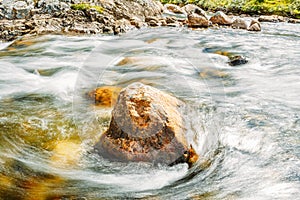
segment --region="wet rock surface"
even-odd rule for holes
[[[227,63],[232,66],[242,65],[248,63],[248,61],[244,56],[236,55],[235,56],[231,56],[228,58],[231,60]]]
[[[145,85],[141,83],[133,83],[121,91],[116,104],[112,112],[112,117],[109,128],[101,137],[99,141],[95,146],[96,152],[103,157],[113,161],[118,161],[125,162],[132,161],[136,162],[139,161],[157,163],[162,163],[170,165],[182,162],[186,162],[190,165],[197,160],[198,157],[194,150],[188,145],[185,134],[186,130],[180,110],[185,106],[184,103],[172,96],[150,86]]]

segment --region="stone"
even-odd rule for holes
[[[118,34],[123,33],[131,29],[132,26],[129,20],[122,18],[124,19],[117,20],[115,21],[114,28],[114,34]]]
[[[237,55],[229,57],[230,61],[228,63],[229,65],[234,66],[245,64],[249,61],[244,57],[239,55]]]
[[[162,25],[160,24],[162,23],[155,20],[150,20],[148,23],[148,25],[154,27]]]
[[[30,10],[33,9],[33,6],[28,6],[26,2],[22,1],[18,1],[13,4],[13,17],[14,19],[18,19],[29,18],[30,16]]]
[[[164,7],[164,9],[170,12],[172,12],[176,14],[186,14],[186,12],[184,11],[185,10],[176,5],[172,4],[165,4]]]
[[[290,18],[288,21],[288,23],[293,23],[297,24],[300,23],[300,19],[296,19]]]
[[[190,14],[195,13],[204,17],[207,19],[208,19],[208,17],[205,11],[199,7],[193,4],[188,4],[183,7],[181,8],[185,10],[187,14]]]
[[[232,28],[237,29],[246,29],[248,28],[247,24],[245,20],[241,18],[238,18],[234,20],[231,26]]]
[[[231,25],[232,23],[232,19],[225,14],[224,12],[220,11],[216,12],[210,19],[210,20],[213,24],[224,25]]]
[[[40,8],[42,13],[45,13],[52,14],[56,12],[60,12],[65,10],[69,10],[71,5],[64,2],[60,2],[59,0],[39,0],[37,4],[37,8]]]
[[[144,27],[144,23],[140,18],[136,17],[132,17],[130,20],[131,25],[136,27],[137,28],[141,28],[143,25]]]
[[[253,19],[250,24],[249,28],[247,29],[250,31],[261,31],[261,26],[259,22],[259,21]]]
[[[191,166],[197,159],[196,153],[191,146],[188,145],[185,135],[186,131],[183,118],[181,114],[181,110],[185,105],[183,102],[170,95],[150,86],[145,85],[141,83],[134,83],[121,90],[116,104],[112,112],[112,118],[108,130],[102,134],[99,140],[95,145],[95,149],[98,154],[107,159],[112,161],[129,162],[144,162],[159,163],[171,165],[180,162],[186,162]]]
[[[208,20],[203,16],[199,15],[195,13],[193,13],[188,15],[188,25],[189,27],[198,28],[204,27],[205,28],[209,26],[210,24]]]
[[[263,15],[259,17],[258,20],[260,22],[274,22],[272,23],[282,22],[286,21],[284,17],[276,15]]]
[[[114,106],[117,100],[117,98],[120,92],[121,88],[113,86],[101,86],[103,87],[99,87],[94,90],[90,91],[88,94],[89,98],[93,100],[95,104],[95,105],[99,106],[110,107]]]

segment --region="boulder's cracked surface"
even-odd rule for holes
[[[179,162],[186,162],[195,161],[196,155],[192,148],[188,144],[185,136],[186,130],[180,110],[184,105],[184,103],[172,96],[152,87],[138,83],[133,83],[121,91],[116,104],[113,110],[111,122],[109,128],[101,137],[99,141],[95,146],[98,153],[103,157],[113,161],[120,161],[124,162],[129,161],[138,161],[158,163],[171,164]],[[193,154],[193,160],[189,157]]]

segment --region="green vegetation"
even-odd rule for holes
[[[100,6],[92,6],[86,3],[80,3],[78,4],[72,4],[71,7],[72,9],[77,10],[81,10],[85,12],[86,11],[93,8],[94,9],[98,12],[101,13],[103,12],[103,8]]]
[[[285,16],[290,16],[300,18],[300,0],[161,0],[162,3],[170,3],[182,5],[192,3],[197,5],[205,9],[210,10],[216,11],[217,10],[221,10],[229,12],[239,13],[256,14],[275,14]]]

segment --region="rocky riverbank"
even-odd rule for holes
[[[277,16],[264,16],[248,21],[240,17],[232,16],[228,16],[221,11],[214,13],[207,13],[196,5],[189,4],[182,7],[171,4],[162,5],[159,1],[151,0],[111,0],[107,1],[101,0],[87,0],[83,1],[75,0],[10,0],[0,0],[0,40],[5,41],[9,41],[14,40],[21,36],[28,34],[34,35],[45,34],[100,34],[104,33],[109,34],[117,34],[125,32],[131,29],[145,27],[167,26],[176,27],[185,26],[193,28],[202,28],[224,26],[252,31],[261,31],[261,26],[259,21],[276,22],[286,21],[293,23],[300,23],[300,20]]]

